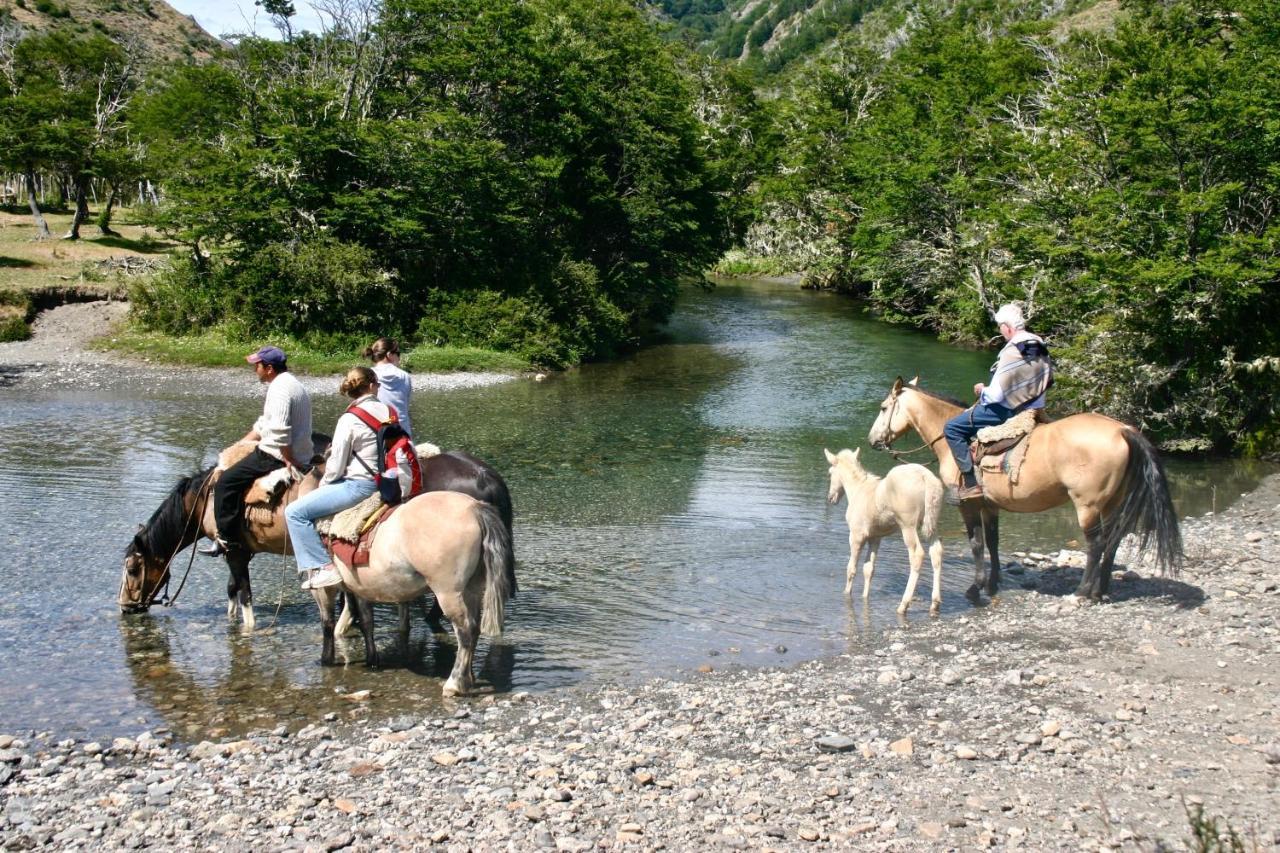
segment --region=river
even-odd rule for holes
[[[927,619],[927,576],[909,618],[900,624],[893,612],[906,578],[902,542],[885,540],[869,608],[842,596],[847,537],[842,507],[827,508],[824,448],[865,447],[867,429],[894,376],[920,373],[924,386],[958,396],[985,373],[992,354],[956,350],[920,334],[875,322],[844,298],[766,282],[735,281],[687,291],[662,343],[617,363],[587,366],[548,378],[416,395],[413,424],[426,439],[483,456],[505,474],[514,496],[520,596],[511,605],[504,641],[480,644],[476,671],[485,688],[502,692],[693,674],[699,667],[784,666],[881,641],[884,631]],[[380,643],[388,668],[366,672],[359,639],[349,643],[352,665],[321,668],[315,605],[297,586],[291,561],[265,556],[252,564],[259,631],[248,637],[225,618],[225,566],[199,556],[177,607],[121,617],[114,603],[125,545],[180,477],[211,463],[217,449],[241,435],[261,408],[257,389],[204,388],[189,379],[128,382],[129,368],[92,387],[40,382],[35,369],[0,383],[0,562],[0,645],[0,734],[36,730],[89,738],[163,729],[189,741],[284,725],[295,728],[332,713],[337,721],[376,715],[443,713],[439,687],[452,663],[452,647],[415,619],[408,660],[395,654],[392,611],[380,608]],[[1257,462],[1169,460],[1174,499],[1183,515],[1222,508],[1275,467]],[[1069,548],[1078,535],[1069,507],[1038,516],[1004,516],[1004,551]],[[944,619],[970,609],[962,594],[970,579],[957,512],[945,509]],[[315,397],[316,428],[330,430],[344,403],[335,392]],[[864,448],[864,463],[882,473],[893,460]]]

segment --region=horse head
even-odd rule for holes
[[[169,568],[166,560],[153,554],[144,535],[146,528],[141,524],[126,550],[121,583],[117,602],[122,613],[147,612],[161,586],[168,577]]]
[[[895,381],[889,393],[880,405],[878,414],[868,434],[868,439],[871,446],[879,450],[886,450],[911,427],[908,414],[900,400],[905,388],[914,387],[918,384],[918,376],[906,384],[899,375]]]
[[[866,473],[859,461],[860,448],[852,451],[845,449],[834,455],[824,447],[824,453],[829,465],[829,487],[827,500],[831,504],[837,503],[846,490],[846,481],[860,481],[865,479]]]

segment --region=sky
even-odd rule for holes
[[[253,0],[166,0],[170,5],[183,14],[194,16],[203,29],[215,36],[231,33],[255,32],[259,36],[277,39],[278,35],[268,15],[254,5]],[[294,30],[320,30],[320,20],[307,0],[293,0],[297,12],[294,21]]]

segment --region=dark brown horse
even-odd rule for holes
[[[1002,509],[1015,512],[1038,512],[1072,501],[1087,544],[1087,565],[1076,595],[1096,602],[1108,594],[1114,557],[1123,537],[1137,532],[1142,549],[1154,540],[1158,565],[1164,572],[1176,572],[1183,558],[1180,531],[1161,461],[1149,441],[1133,428],[1100,414],[1082,413],[1038,426],[1032,431],[1017,483],[1001,472],[984,473],[984,499],[960,504],[975,562],[975,581],[968,593],[973,600],[983,586],[992,597],[998,592],[1000,565],[998,554],[998,512]],[[885,398],[868,436],[871,445],[886,450],[898,438],[913,428],[937,456],[942,482],[955,485],[959,479],[958,468],[943,437],[943,424],[966,408],[961,404],[898,378]],[[983,543],[990,555],[990,574],[983,572]]]

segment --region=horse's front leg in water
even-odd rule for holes
[[[252,595],[249,574],[249,564],[252,555],[245,549],[237,549],[228,553],[226,557],[237,591],[237,600],[243,621],[243,627],[246,632],[253,632],[256,623],[252,603]]]
[[[348,590],[347,595],[347,606],[355,606],[359,615],[360,627],[364,634],[366,651],[365,667],[370,668],[377,668],[380,662],[375,640],[374,629],[373,608],[372,603],[356,595]]]
[[[986,585],[986,591],[989,596],[995,597],[998,593],[1001,576],[1001,567],[998,549],[998,511],[994,509],[989,509],[984,506],[982,513],[983,532],[987,554],[990,564]]]
[[[984,534],[980,507],[973,506],[973,501],[961,502],[960,508],[961,514],[965,524],[975,568],[974,582],[966,592],[966,596],[970,601],[975,603],[980,600],[980,592],[986,581],[986,574],[983,563],[984,553]]]
[[[322,666],[332,666],[335,661],[335,618],[334,614],[335,602],[338,596],[338,589],[331,586],[311,590],[318,608],[322,625],[323,640],[321,662]]]

